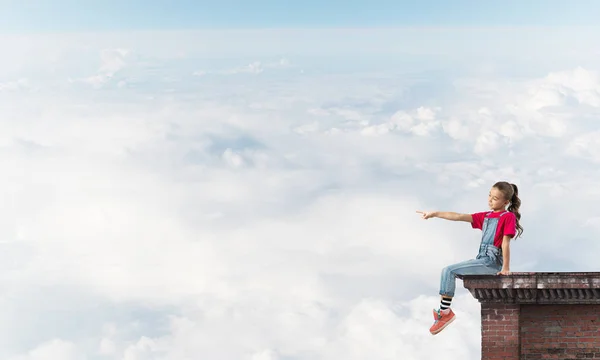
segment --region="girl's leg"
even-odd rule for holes
[[[447,309],[451,307],[450,306],[452,301],[453,296],[441,295],[440,304],[440,310],[442,310],[442,311]]]
[[[442,297],[442,302],[444,298],[451,299],[455,296],[456,280],[456,275],[481,274],[496,274],[499,270],[496,266],[490,265],[489,261],[485,259],[471,259],[448,266],[443,269],[441,274],[440,287],[439,293]]]
[[[455,315],[450,308],[450,304],[455,292],[456,275],[479,274],[495,274],[500,270],[495,266],[491,265],[489,259],[474,259],[465,261],[445,267],[442,271],[440,290],[440,294],[442,297],[439,311],[433,310],[433,314],[435,322],[430,329],[431,334],[437,334],[455,319]]]

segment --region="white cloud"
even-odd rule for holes
[[[235,152],[230,149],[227,149],[223,154],[224,159],[230,166],[234,167],[238,167],[243,166],[245,162],[242,156]]]
[[[101,63],[96,74],[80,79],[69,81],[74,82],[78,81],[92,85],[93,88],[100,88],[112,79],[120,71],[127,66],[127,58],[131,55],[131,51],[126,49],[103,49],[100,53],[100,59]],[[117,87],[123,87],[127,83],[123,80],[121,80],[117,82]]]
[[[0,82],[0,92],[15,91],[26,89],[29,89],[30,87],[28,79],[24,78],[22,78],[15,81]]]
[[[447,121],[442,124],[443,130],[452,138],[458,140],[468,140],[472,138],[473,129],[464,122],[457,118],[452,117]]]
[[[48,359],[65,360],[83,360],[88,359],[86,355],[79,352],[78,351],[75,345],[69,342],[58,339],[55,339],[39,345],[39,346],[24,355],[20,355],[10,360],[44,360]]]
[[[226,74],[248,73],[252,73],[256,74],[264,72],[262,64],[257,61],[241,67],[225,71]]]
[[[288,60],[274,61],[273,50],[231,59],[232,48],[220,49],[216,40],[211,62],[224,59],[218,70],[205,70],[205,75],[235,69],[262,76],[191,77],[206,56],[184,33],[177,43],[164,33],[138,40],[105,41],[67,37],[57,42],[69,50],[54,49],[55,70],[40,73],[42,60],[28,73],[16,69],[1,84],[8,84],[0,94],[0,142],[6,174],[1,180],[1,296],[0,357],[19,360],[40,358],[169,359],[205,358],[262,360],[307,359],[419,359],[444,355],[448,360],[477,358],[480,350],[479,305],[458,282],[459,293],[453,305],[459,317],[453,325],[435,338],[428,334],[432,307],[437,307],[439,274],[444,265],[475,256],[479,234],[465,224],[420,219],[414,210],[480,211],[485,208],[488,187],[498,180],[511,180],[520,186],[526,239],[515,242],[511,268],[516,271],[571,265],[568,260],[597,250],[594,208],[598,194],[594,167],[598,161],[596,96],[599,81],[592,69],[571,64],[548,73],[514,78],[495,73],[505,62],[486,59],[486,71],[469,80],[448,69],[442,77],[421,70],[442,65],[428,53],[398,73],[393,62],[407,59],[395,54],[384,67],[381,52],[372,64],[309,57],[311,52],[292,57],[304,73],[267,70],[292,66]],[[64,80],[84,78],[95,70],[102,92]],[[24,79],[40,88],[36,92],[8,91],[19,88],[10,79]],[[587,247],[563,249],[563,237],[575,236]],[[564,214],[563,202],[575,209]],[[60,314],[61,327],[52,314]]]
[[[266,349],[266,350],[259,351],[252,355],[251,360],[276,360],[280,359],[276,352],[270,349]]]
[[[317,122],[312,122],[314,123],[310,123],[295,127],[294,130],[296,133],[301,134],[312,133],[318,131],[319,127],[319,123]]]
[[[474,152],[479,155],[488,155],[493,152],[497,151],[500,145],[499,141],[499,137],[497,133],[492,131],[485,131],[478,136],[476,140],[474,148]]]
[[[252,74],[262,74],[265,70],[278,69],[287,69],[293,67],[292,62],[286,58],[282,58],[277,61],[269,61],[265,62],[259,61],[254,61],[248,64],[227,69],[221,69],[213,71],[203,70],[197,70],[192,73],[195,76],[204,76],[210,74],[232,75],[239,74],[247,73]]]
[[[104,355],[110,356],[111,355],[116,355],[116,347],[115,343],[111,340],[106,338],[103,338],[100,342],[99,350],[99,354]]]
[[[393,114],[388,122],[382,124],[366,126],[361,132],[366,135],[377,134],[385,134],[389,132],[398,131],[404,133],[411,133],[420,136],[426,136],[430,135],[439,128],[440,122],[436,120],[436,112],[440,109],[432,109],[424,107],[420,107],[408,112],[401,110],[398,111]]]
[[[101,59],[102,63],[98,71],[108,76],[112,76],[126,66],[125,58],[130,54],[130,51],[125,49],[106,49],[101,52]]]
[[[123,355],[123,360],[154,360],[154,359],[158,360],[163,356],[158,356],[160,355],[158,346],[155,341],[151,339],[146,337],[142,337],[139,341],[127,347]]]
[[[566,150],[567,154],[575,157],[579,157],[590,160],[596,163],[600,161],[600,131],[594,131],[584,134],[580,135],[570,141]]]

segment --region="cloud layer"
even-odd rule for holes
[[[411,56],[394,54],[384,59],[381,48],[364,63],[351,45],[318,58],[315,46],[281,47],[240,55],[233,51],[236,39],[208,58],[188,34],[145,34],[136,46],[124,35],[112,38],[78,35],[56,36],[57,48],[48,48],[46,36],[29,38],[27,47],[13,38],[3,38],[4,46],[14,48],[18,58],[28,51],[37,56],[17,65],[5,60],[0,79],[0,159],[3,165],[0,240],[2,246],[0,356],[9,359],[216,359],[247,360],[422,359],[444,354],[446,359],[477,359],[480,352],[479,305],[460,285],[454,305],[459,320],[435,338],[428,333],[432,308],[438,306],[439,273],[445,265],[476,256],[479,234],[468,226],[437,220],[421,221],[414,210],[484,211],[488,189],[496,181],[505,179],[520,185],[525,236],[513,244],[512,271],[594,271],[598,217],[594,215],[600,149],[597,124],[600,105],[600,79],[597,69],[568,56],[546,73],[522,63],[514,69],[518,76],[501,71],[504,59],[470,57],[463,49],[440,48],[424,33],[424,47]],[[446,52],[467,63],[428,59],[435,51]],[[506,48],[506,33],[489,37]],[[281,35],[265,32],[256,38],[280,39]],[[221,34],[200,41],[214,45]],[[522,53],[506,56],[516,65]],[[313,33],[287,35],[308,40]],[[333,30],[322,41],[341,36]],[[329,60],[354,54],[335,64]]]

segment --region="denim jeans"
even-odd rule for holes
[[[499,249],[491,245],[483,248],[485,255],[478,256],[478,258],[468,260],[448,266],[442,269],[440,289],[439,295],[453,297],[455,293],[457,275],[495,275],[502,269],[502,256]]]
[[[443,296],[453,297],[455,295],[456,283],[456,275],[495,275],[502,269],[503,263],[503,259],[501,249],[494,246],[494,239],[499,218],[486,218],[482,228],[483,234],[477,258],[464,261],[446,267],[441,271],[440,289],[439,294]]]

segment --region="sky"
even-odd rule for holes
[[[507,180],[519,186],[524,234],[511,245],[511,271],[596,271],[600,220],[596,213],[600,156],[600,73],[599,29],[590,26],[540,27],[543,21],[560,21],[534,12],[528,27],[497,26],[491,15],[475,29],[460,25],[462,12],[442,28],[415,25],[381,28],[345,18],[350,26],[311,24],[305,19],[287,29],[251,16],[248,24],[223,18],[210,29],[191,20],[143,22],[107,1],[85,10],[98,15],[96,22],[70,16],[71,23],[60,20],[62,6],[53,1],[56,22],[44,22],[34,13],[18,12],[0,34],[0,136],[0,198],[0,358],[11,360],[177,360],[196,359],[241,360],[295,360],[480,359],[480,306],[458,280],[453,307],[458,319],[436,337],[429,334],[433,308],[439,307],[439,276],[444,266],[476,256],[481,233],[468,225],[436,219],[422,220],[416,210],[470,213],[487,210],[487,192],[496,181]],[[122,14],[110,24],[104,14]],[[257,2],[253,11],[266,18]],[[16,1],[2,4],[16,10]],[[547,12],[558,14],[558,5]]]
[[[237,28],[299,28],[431,26],[572,26],[595,25],[600,4],[593,0],[566,1],[562,0],[515,0],[493,1],[459,0],[455,1],[433,0],[411,1],[402,0],[340,1],[321,1],[311,0],[290,2],[273,0],[260,0],[254,1],[232,0],[211,1],[203,0],[153,0],[145,1],[139,0],[121,1],[115,0],[93,1],[57,0],[0,0],[0,31],[22,32],[53,31],[106,31],[139,29],[150,30],[158,29]]]

